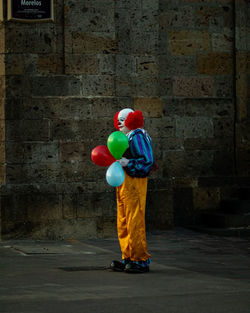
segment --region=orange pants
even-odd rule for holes
[[[147,178],[143,178],[131,177],[125,173],[125,179],[122,185],[116,188],[117,198],[117,231],[123,259],[130,258],[131,261],[146,261],[150,256],[147,251],[147,247],[145,229],[145,209],[146,205],[147,183]]]

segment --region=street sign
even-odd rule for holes
[[[8,19],[11,20],[17,20],[27,22],[47,21],[52,20],[54,19],[53,0],[8,0]]]

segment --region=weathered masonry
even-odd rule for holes
[[[0,28],[0,167],[1,229],[2,237],[65,238],[77,238],[100,237],[114,235],[116,231],[116,214],[115,191],[105,181],[105,168],[97,167],[91,162],[90,153],[95,146],[104,144],[113,130],[113,115],[122,108],[127,107],[143,110],[146,122],[145,127],[152,137],[155,157],[160,168],[149,180],[147,220],[148,230],[170,228],[174,225],[186,225],[194,222],[198,211],[218,206],[221,199],[237,195],[239,189],[249,191],[250,185],[250,103],[249,99],[250,19],[250,3],[246,0],[54,0],[54,20],[30,23],[7,19],[7,0],[4,0]]]

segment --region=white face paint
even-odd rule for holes
[[[135,112],[131,109],[126,108],[126,109],[121,110],[118,115],[118,124],[119,130],[125,134],[126,134],[130,131],[125,125],[125,121],[127,117],[130,112]]]

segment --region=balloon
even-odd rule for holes
[[[116,161],[114,157],[111,154],[107,146],[101,145],[99,145],[92,150],[91,154],[91,158],[93,162],[97,165],[102,166],[110,166],[112,163]]]
[[[106,172],[106,179],[109,185],[113,186],[111,187],[116,187],[121,185],[123,182],[125,178],[125,174],[123,169],[119,162],[117,162],[117,161],[110,165]]]
[[[128,139],[126,135],[120,131],[115,131],[108,137],[107,144],[109,150],[115,159],[120,159],[126,150],[129,146],[128,141]]]

